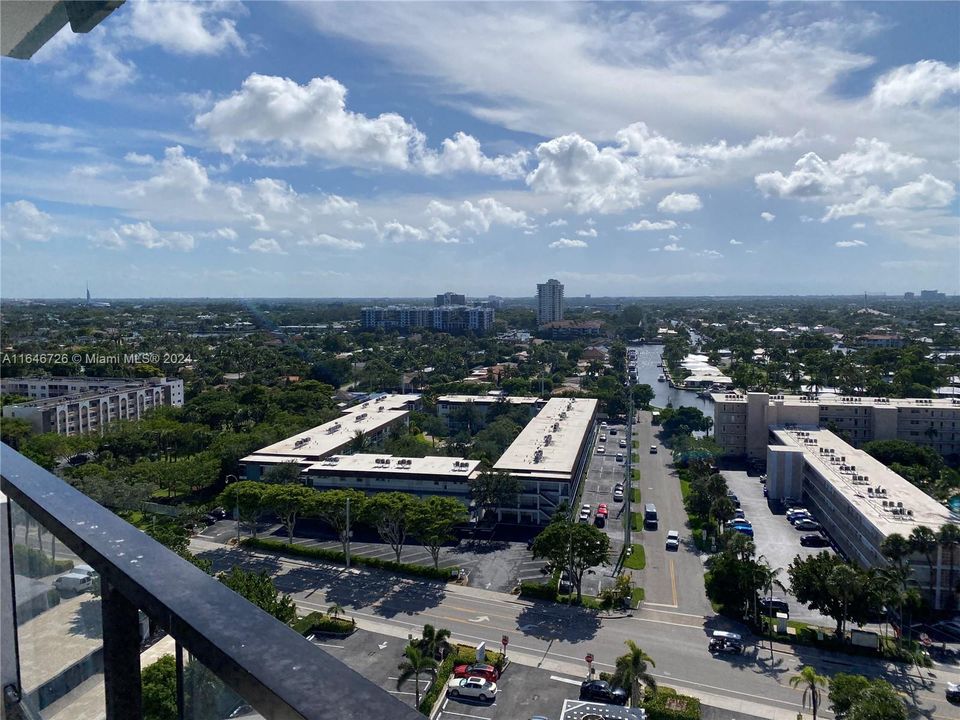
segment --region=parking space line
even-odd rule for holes
[[[443,714],[455,715],[460,717],[475,718],[479,720],[491,720],[491,718],[484,716],[480,716],[452,711],[450,710],[442,710]],[[495,704],[488,706],[477,706],[480,707],[494,707],[497,705]],[[463,700],[463,698],[459,698],[458,700]]]
[[[583,683],[578,680],[551,675],[550,678],[552,680],[569,684],[579,686]]]

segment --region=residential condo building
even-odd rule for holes
[[[908,538],[915,527],[924,526],[936,532],[946,524],[959,522],[960,518],[918,488],[864,451],[855,448],[827,430],[813,426],[778,426],[770,427],[767,451],[767,488],[769,498],[781,500],[788,498],[801,499],[844,555],[866,568],[886,566],[888,561],[881,552],[881,544],[893,533]],[[919,554],[908,558],[910,571],[918,589],[926,595],[935,609],[955,608],[956,579],[960,577],[960,548],[941,544],[929,557]]]
[[[91,433],[102,433],[108,424],[116,420],[139,420],[148,410],[165,405],[180,407],[184,401],[184,385],[181,379],[161,378],[135,379],[129,378],[42,377],[15,377],[0,379],[0,389],[4,395],[19,395],[29,397],[32,401],[3,407],[3,417],[26,419],[38,433],[54,432],[63,435],[77,435]]]
[[[427,328],[444,332],[455,333],[471,332],[482,334],[492,331],[495,318],[495,309],[487,307],[459,305],[427,306],[393,305],[384,307],[379,306],[363,307],[361,311],[361,326],[370,329],[408,329]]]
[[[440,294],[436,295],[434,303],[435,307],[452,306],[466,306],[467,304],[466,295],[454,293],[448,291]]]
[[[550,279],[545,283],[537,284],[537,326],[542,326],[549,323],[563,320],[564,308],[564,285],[555,279]]]
[[[455,431],[468,427],[472,432],[485,426],[491,411],[509,407],[523,406],[527,408],[531,418],[535,416],[547,401],[537,397],[492,395],[443,395],[438,397],[436,402],[437,414],[445,423],[448,429]]]
[[[770,426],[789,425],[823,427],[840,434],[856,448],[869,441],[898,439],[930,447],[943,456],[960,454],[960,398],[913,399],[828,396],[776,395],[759,392],[745,393],[713,393],[715,439],[726,455],[765,458]]]

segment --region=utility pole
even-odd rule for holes
[[[626,432],[627,450],[625,466],[626,478],[624,483],[626,490],[624,501],[626,520],[624,526],[624,550],[625,554],[632,547],[631,538],[632,525],[631,514],[632,472],[632,456],[633,452],[632,435],[632,429],[634,414],[634,405],[631,385],[629,388],[628,413]]]
[[[349,495],[346,499],[345,528],[346,535],[345,550],[345,566],[348,570],[350,566],[350,498]]]

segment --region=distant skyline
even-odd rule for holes
[[[314,298],[431,297],[447,289],[473,296],[534,297],[537,283],[553,276],[565,285],[567,297],[845,296],[938,289],[952,296],[960,290],[960,221],[956,191],[960,169],[960,3],[717,3],[587,4],[169,3],[127,2],[87,36],[64,30],[29,62],[2,58],[0,294],[5,298],[83,298],[88,281],[93,298]]]

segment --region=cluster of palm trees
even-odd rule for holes
[[[421,701],[420,677],[425,674],[435,681],[441,663],[451,649],[450,641],[451,631],[444,628],[437,628],[427,623],[423,629],[421,638],[413,640],[405,647],[403,660],[398,665],[399,674],[397,681],[398,690],[412,677],[415,681],[415,693],[416,705],[419,709]]]

